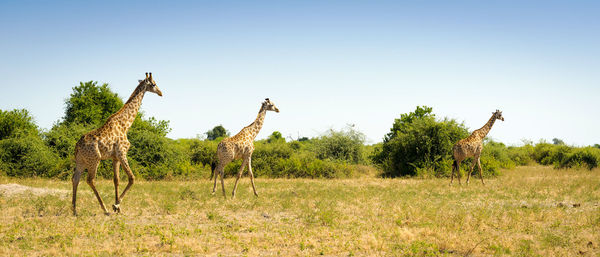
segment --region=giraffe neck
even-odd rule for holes
[[[494,113],[492,116],[485,125],[481,128],[477,130],[478,132],[478,138],[482,140],[489,132],[494,124],[496,120]]]
[[[123,128],[124,128],[126,132],[130,128],[136,117],[142,102],[143,96],[144,98],[145,91],[140,84],[134,91],[130,97],[124,105],[118,112],[118,119],[122,121]]]
[[[254,122],[247,127],[251,130],[249,130],[250,137],[254,140],[258,134],[262,127],[264,123],[264,120],[266,116],[266,110],[264,110],[261,106],[261,108]]]

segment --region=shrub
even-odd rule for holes
[[[10,111],[4,111],[0,110],[0,140],[16,137],[22,135],[38,135],[39,131],[37,126],[34,122],[33,119],[27,110],[23,109],[15,109]]]
[[[20,177],[29,177],[33,176],[52,177],[57,175],[56,163],[57,155],[50,150],[44,143],[40,137],[36,135],[22,135],[22,136],[7,138],[9,139],[0,140],[0,170],[4,171],[5,175]]]
[[[571,148],[560,162],[557,160],[559,168],[586,168],[590,170],[597,167],[600,160],[600,150],[596,148],[590,147],[583,148]],[[562,155],[559,157],[563,157]]]
[[[339,131],[331,130],[326,134],[316,139],[311,140],[316,154],[316,157],[322,160],[329,160],[340,161],[354,164],[365,163],[365,159],[363,153],[365,139],[365,135],[349,126],[349,127],[344,130]]]
[[[469,135],[463,124],[458,124],[456,121],[447,119],[438,120],[432,112],[432,108],[425,107],[417,107],[415,111],[407,114],[402,114],[400,119],[396,119],[390,132],[386,136],[383,143],[380,147],[376,147],[372,156],[373,162],[383,169],[383,176],[389,177],[422,175],[423,176],[430,175],[441,176],[450,174],[452,153],[452,147],[454,143]]]

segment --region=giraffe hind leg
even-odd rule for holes
[[[243,160],[236,178],[233,189],[232,193],[232,197],[235,197],[235,195],[237,188],[238,182],[242,175],[245,167],[247,163],[247,159],[245,159]]]
[[[473,163],[467,176],[467,180],[466,184],[468,185],[469,183],[470,177],[476,164],[476,160],[474,157],[473,162]]]
[[[224,167],[221,167],[219,171],[220,178],[221,182],[222,191],[223,193],[223,197],[226,198],[226,192],[224,182]]]
[[[461,185],[461,180],[460,165],[461,161],[457,161],[456,166],[456,173],[458,174],[456,174],[458,181],[459,185]]]
[[[81,175],[82,175],[83,169],[81,166],[76,164],[76,166],[74,169],[74,171],[72,179],[72,191],[73,189],[72,196],[72,211],[74,216],[77,216],[76,207],[76,202],[77,190]]]
[[[88,167],[88,173],[87,182],[94,192],[95,195],[99,202],[101,207],[105,214],[105,215],[109,215],[109,213],[106,208],[101,197],[96,189],[94,181],[99,163],[98,159],[95,164],[91,165],[91,167]]]
[[[451,177],[450,186],[453,182],[454,176],[454,173],[456,165],[456,161],[454,161],[451,168]]]

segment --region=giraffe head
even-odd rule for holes
[[[270,111],[274,111],[278,113],[279,113],[279,110],[272,101],[271,102],[269,98],[266,98],[262,105],[261,109],[263,110]]]
[[[503,121],[504,121],[504,119],[502,115],[502,111],[498,110],[497,109],[494,113],[493,111],[493,114],[496,120],[497,119]]]
[[[153,79],[152,77],[152,73],[150,72],[151,73],[146,73],[146,78],[143,80],[139,80],[139,86],[143,86],[145,91],[155,93],[160,96],[162,97],[162,93],[161,91],[158,87],[156,83]]]

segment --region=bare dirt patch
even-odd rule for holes
[[[12,197],[28,193],[38,196],[49,195],[66,196],[69,191],[65,190],[45,188],[38,188],[21,185],[12,183],[13,184],[0,184],[0,196]]]

